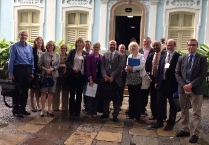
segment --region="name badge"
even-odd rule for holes
[[[164,68],[168,69],[170,65],[169,63],[166,63]]]
[[[83,56],[79,56],[78,59],[83,60]]]

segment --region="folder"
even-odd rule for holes
[[[128,58],[128,65],[131,66],[139,66],[140,64],[140,59],[136,58]]]

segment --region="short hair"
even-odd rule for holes
[[[117,46],[117,42],[115,40],[111,40],[110,39],[109,44],[112,42],[114,42]]]
[[[59,51],[61,51],[61,48],[64,47],[66,48],[66,53],[68,50],[68,48],[66,44],[62,44],[61,46],[60,44]]]
[[[18,33],[18,37],[22,35],[22,33],[26,33],[28,37],[28,32],[26,30],[22,30]]]
[[[93,49],[95,47],[99,47],[100,49],[100,44],[101,43],[97,42],[93,44]]]
[[[54,48],[53,49],[54,52],[56,48],[55,42],[54,44],[54,41],[50,40],[48,43],[47,41],[46,48],[48,52],[48,46],[50,43],[53,44]]]
[[[160,47],[161,46],[161,42],[157,40],[156,40],[152,42],[152,48],[155,42],[156,44],[156,42],[159,43]]]
[[[196,42],[198,46],[198,41],[196,39],[192,38],[190,39],[189,40],[187,43],[188,44],[189,41],[195,41],[196,41]]]
[[[139,52],[139,46],[137,42],[130,42],[129,47],[128,45],[128,49],[130,52],[130,48],[134,45],[136,45]]]
[[[75,42],[75,48],[77,48],[77,44],[78,42],[82,42],[84,45],[84,41],[80,36]]]
[[[90,40],[86,40],[85,43],[90,42],[91,44],[91,41]]]
[[[149,37],[144,37],[144,39],[149,39],[151,42],[151,38]]]
[[[168,39],[166,43],[166,46],[168,41],[173,41],[175,46],[177,45],[176,41],[173,39]]]
[[[124,50],[126,47],[124,44],[120,44],[118,47],[118,49],[122,46],[124,46]]]
[[[136,42],[136,40],[133,36],[130,40],[132,42]]]
[[[37,46],[36,41],[40,39],[41,39],[43,43],[42,44],[41,49],[44,53],[45,52],[44,45],[44,41],[42,37],[38,36],[39,37],[36,37],[33,43],[33,48],[37,48]]]

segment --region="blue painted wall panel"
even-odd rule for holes
[[[207,8],[207,0],[202,0],[202,9],[201,24],[199,33],[199,37],[198,40],[199,44],[204,43],[205,35],[205,28],[206,22]]]
[[[61,22],[61,2],[63,1],[57,0],[56,1],[56,15],[55,24],[56,22],[55,26],[56,24],[55,29],[55,39],[61,40],[61,39],[65,39],[63,38],[62,38],[61,33],[61,28],[62,26],[60,22]]]
[[[91,39],[92,43],[99,42],[99,38],[100,26],[99,28],[100,24],[100,9],[101,1],[95,0],[94,0],[94,15],[93,13],[94,17],[92,31],[92,35],[91,33],[92,37],[92,41]]]
[[[164,14],[165,16],[164,11],[165,11],[164,8],[164,0],[159,0],[157,8],[157,12],[156,27],[156,34],[155,36],[156,40],[160,40],[160,38],[164,37],[163,35],[164,29],[163,24],[164,26]]]

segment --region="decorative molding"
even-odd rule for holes
[[[148,13],[150,10],[150,8],[151,2],[147,0],[137,0],[140,2],[143,4],[144,4],[145,8],[146,7]]]
[[[200,0],[167,0],[166,3],[167,6],[184,7],[187,7],[200,6],[201,2]]]
[[[62,0],[62,4],[67,4],[75,6],[79,6],[88,5],[92,5],[93,1],[94,0]]]
[[[29,4],[30,5],[43,4],[44,0],[14,0],[14,3],[22,5],[26,5],[24,4],[28,5]]]
[[[108,2],[108,10],[111,10],[112,6],[118,2],[118,0],[111,0],[109,1]]]

